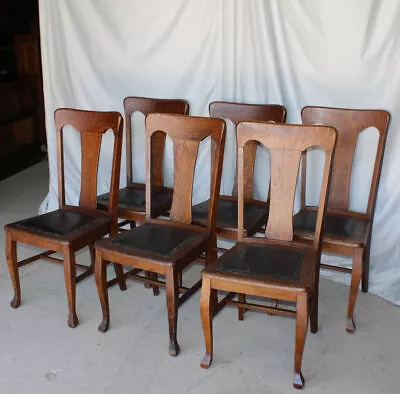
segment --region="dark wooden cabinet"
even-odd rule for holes
[[[30,81],[18,81],[0,84],[0,179],[7,177],[39,161],[43,157],[39,135],[39,131],[35,95]]]

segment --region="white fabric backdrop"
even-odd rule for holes
[[[208,103],[214,99],[253,103],[282,103],[288,108],[288,123],[300,123],[300,109],[306,105],[320,105],[355,108],[388,109],[392,115],[377,204],[372,244],[371,279],[370,290],[395,303],[400,304],[399,214],[400,190],[398,175],[400,84],[400,2],[396,0],[249,0],[112,0],[40,0],[42,51],[51,190],[40,211],[57,209],[57,185],[55,135],[53,112],[58,107],[123,111],[122,100],[128,95],[165,98],[184,98],[190,102],[190,114],[206,116]],[[362,135],[357,148],[357,161],[352,178],[351,208],[362,211],[365,207],[369,182],[365,175],[371,172],[371,159],[376,147],[374,130],[368,130]],[[66,138],[67,200],[76,203],[79,195],[80,146],[78,137],[72,133]],[[231,192],[235,165],[233,137],[231,132],[227,141],[222,193]],[[195,200],[201,200],[207,193],[203,186],[206,182],[209,166],[205,149],[200,154],[194,189]],[[106,139],[102,152],[99,174],[99,192],[104,192],[109,181],[110,141]],[[256,196],[265,197],[266,152],[260,150],[256,167]],[[143,138],[138,132],[134,141],[136,179],[144,180]],[[311,169],[309,201],[315,200],[319,158],[316,153]],[[171,182],[171,152],[166,155],[166,179]],[[143,130],[143,116],[135,116],[135,123]],[[121,172],[121,185],[125,183],[125,167]],[[340,273],[334,279],[345,280]]]

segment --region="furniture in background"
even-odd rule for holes
[[[92,274],[94,270],[94,241],[109,233],[113,234],[117,233],[117,208],[123,129],[123,118],[118,112],[97,112],[68,109],[58,109],[55,113],[55,119],[57,138],[58,168],[58,185],[59,209],[55,211],[6,225],[6,252],[8,265],[14,289],[14,297],[11,303],[12,308],[20,307],[21,295],[19,275],[19,268],[38,259],[64,264],[65,281],[69,305],[68,325],[76,328],[78,321],[76,310],[76,283]],[[70,206],[65,203],[63,139],[64,126],[71,126],[80,133],[82,157],[81,190],[79,206]],[[110,188],[110,203],[108,212],[97,210],[97,173],[100,149],[103,134],[110,129],[114,132],[114,140],[112,170]],[[24,260],[17,262],[17,241],[46,249],[50,249]],[[87,267],[76,264],[75,259],[75,252],[88,245],[91,256],[91,265]],[[120,279],[120,287],[124,290],[124,284],[122,267],[115,265],[117,275]],[[64,261],[52,256],[56,252],[63,253]],[[82,274],[76,276],[76,268],[86,269]]]
[[[124,219],[119,224],[120,231],[123,231],[122,227],[129,223],[131,228],[135,227],[137,223],[144,223],[146,215],[145,210],[146,207],[145,184],[133,182],[132,136],[132,114],[139,112],[146,116],[150,113],[164,113],[186,115],[188,114],[189,108],[187,101],[178,99],[162,99],[135,97],[128,97],[124,99],[124,104],[126,131],[126,164],[127,186],[119,190],[118,211],[118,217]],[[154,186],[152,190],[152,217],[157,217],[165,213],[170,209],[172,201],[172,190],[164,186],[163,171],[165,144],[165,134],[159,133],[154,136],[152,148],[152,180]],[[98,197],[98,208],[108,210],[110,201],[110,194],[106,193]],[[145,276],[149,279],[157,280],[157,274],[148,271]],[[158,288],[153,286],[153,291],[154,295],[158,295]],[[109,286],[115,284],[115,280],[109,281]],[[145,287],[151,287],[149,283],[145,282]]]
[[[133,268],[124,275],[141,280],[148,280],[138,275],[141,270],[153,272],[165,276],[165,283],[154,280],[148,281],[154,286],[166,286],[166,292],[169,329],[169,352],[171,356],[177,356],[180,350],[177,338],[177,325],[178,307],[182,304],[201,287],[201,279],[189,289],[181,286],[182,271],[205,251],[207,265],[213,260],[215,244],[215,224],[222,169],[225,138],[225,122],[220,119],[161,114],[151,114],[146,116],[146,223],[114,238],[98,241],[95,245],[96,253],[95,276],[103,313],[103,319],[99,327],[100,331],[105,332],[109,329],[110,319],[107,284],[106,263],[110,261]],[[173,141],[174,163],[174,178],[173,197],[169,220],[152,218],[152,205],[153,201],[150,197],[154,188],[152,164],[153,143],[157,144],[160,132],[169,136]],[[200,142],[211,136],[211,157],[214,164],[211,169],[210,184],[210,207],[206,227],[192,224],[192,192],[197,155]],[[178,298],[179,292],[184,292],[182,296]]]
[[[296,303],[296,312],[243,302],[236,302],[241,307],[296,316],[296,336],[293,387],[302,388],[305,382],[301,371],[302,358],[309,316],[311,331],[316,333],[318,326],[318,300],[319,270],[324,214],[326,207],[332,160],[336,137],[336,132],[334,128],[322,126],[284,125],[250,122],[240,122],[237,128],[238,154],[238,196],[239,206],[238,229],[238,243],[218,259],[216,263],[206,267],[202,274],[201,313],[206,346],[206,354],[201,364],[202,368],[208,368],[212,362],[213,350],[212,317],[217,290],[283,300]],[[271,176],[271,186],[269,216],[264,237],[247,237],[244,227],[244,212],[246,176],[246,147],[249,141],[258,141],[270,150]],[[293,235],[293,207],[299,167],[302,153],[313,146],[321,146],[325,151],[325,162],[317,216],[316,229],[311,243],[298,241]]]
[[[14,36],[14,51],[16,58],[18,76],[19,80],[29,84],[31,86],[34,103],[38,129],[38,140],[41,146],[46,146],[46,135],[45,120],[44,103],[43,84],[41,60],[40,45],[40,37],[39,33],[34,33],[30,34],[22,34]]]
[[[44,154],[40,150],[41,145],[39,137],[38,124],[38,120],[36,114],[36,106],[34,94],[32,90],[31,84],[26,81],[14,81],[0,84],[0,179],[5,178],[41,160]]]
[[[237,124],[242,121],[268,121],[278,123],[284,123],[286,119],[286,108],[281,105],[267,104],[263,105],[257,104],[249,104],[217,101],[210,103],[209,108],[210,116],[227,119],[231,121],[235,127],[235,135]],[[254,170],[256,157],[257,141],[250,141],[246,146],[246,151],[244,168],[245,174],[244,196],[245,200],[244,205],[244,230],[246,235],[250,236],[263,228],[266,224],[268,213],[268,202],[254,199],[253,187],[254,179]],[[238,238],[238,208],[237,185],[237,166],[236,166],[234,183],[231,196],[224,195],[220,195],[218,203],[218,211],[216,225],[217,237],[234,240],[235,242]],[[193,222],[199,224],[206,225],[208,212],[209,201],[205,201],[194,206],[192,210],[193,218]],[[238,308],[239,319],[243,320],[244,309]],[[238,298],[241,302],[245,301],[245,295],[238,293]],[[224,252],[226,249],[222,248],[218,248],[216,243],[216,251]],[[268,182],[266,181],[265,190],[268,190]]]
[[[134,113],[139,112],[146,116],[150,113],[162,113],[182,115],[186,115],[189,110],[189,105],[185,100],[173,99],[161,99],[134,97],[128,97],[124,99],[124,104],[126,128],[126,164],[127,186],[121,189],[119,193],[118,210],[118,217],[126,220],[118,224],[121,227],[129,223],[134,227],[136,222],[143,223],[146,217],[145,208],[145,184],[141,183],[133,182],[132,138],[132,131],[131,118]],[[164,187],[163,172],[163,167],[165,144],[165,134],[159,133],[152,138],[154,138],[152,149],[152,179],[154,183],[152,194],[152,213],[153,217],[157,217],[167,212],[171,206],[172,200],[172,189]],[[98,197],[98,204],[100,208],[107,210],[109,202],[109,192]]]
[[[323,252],[352,256],[352,269],[322,264],[321,267],[346,272],[350,272],[352,276],[348,304],[346,327],[347,332],[352,333],[355,328],[353,314],[360,281],[362,277],[362,292],[368,292],[370,250],[373,220],[378,188],[390,115],[386,110],[359,110],[321,107],[305,107],[302,111],[302,120],[304,124],[322,124],[335,127],[338,133],[338,139],[333,162],[332,181],[330,189],[323,241]],[[365,213],[354,212],[349,209],[350,182],[351,173],[358,136],[364,130],[370,127],[375,127],[379,133],[379,137],[367,208]],[[305,185],[306,181],[306,154],[304,154],[302,165],[302,183],[301,208],[294,218],[294,229],[296,236],[306,240],[314,237],[315,226],[317,213],[316,207],[306,205]]]
[[[286,108],[280,105],[270,105],[248,104],[216,101],[209,104],[210,117],[214,117],[227,119],[233,122],[236,130],[237,124],[241,121],[269,121],[279,123],[285,122],[286,116]],[[245,180],[245,189],[244,226],[246,234],[250,236],[260,229],[266,223],[268,212],[268,207],[265,201],[255,200],[253,194],[253,178],[256,155],[257,143],[252,140],[246,147]],[[235,175],[235,180],[231,196],[220,195],[218,203],[217,230],[217,236],[237,241],[238,210],[237,187],[237,169]],[[198,223],[203,225],[207,224],[209,202],[208,200],[194,206],[192,211],[194,223]],[[266,193],[268,188],[266,181]]]

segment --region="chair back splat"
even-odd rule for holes
[[[271,181],[271,187],[269,216],[264,237],[270,240],[284,241],[289,242],[293,241],[293,207],[298,174],[302,152],[313,146],[321,146],[325,152],[325,160],[317,220],[317,224],[312,247],[316,250],[320,248],[323,217],[326,207],[329,176],[332,166],[332,156],[336,139],[336,132],[334,128],[322,126],[281,125],[266,123],[242,122],[238,126],[238,147],[239,213],[238,222],[239,240],[244,241],[244,222],[243,218],[244,200],[244,157],[246,144],[250,141],[256,141],[261,143],[270,151]]]
[[[132,130],[131,117],[134,112],[139,112],[146,116],[151,113],[163,113],[187,115],[189,111],[189,106],[187,101],[179,99],[159,99],[136,97],[128,97],[124,99],[124,107],[126,123],[126,159],[127,185],[131,184],[133,180],[132,143]],[[155,186],[163,186],[163,166],[165,142],[165,133],[160,133],[154,136],[152,156],[152,170],[153,174],[152,179]]]
[[[234,122],[235,128],[240,121],[268,121],[278,123],[285,123],[286,119],[286,109],[284,106],[275,104],[249,104],[217,101],[210,103],[209,108],[210,116],[218,118],[224,118]],[[245,173],[245,199],[252,199],[253,197],[254,166],[255,162],[257,145],[256,141],[250,141],[246,144],[245,161],[244,169]],[[232,193],[233,197],[238,195],[237,186],[237,178],[238,174],[236,165],[235,178]]]
[[[71,126],[80,133],[81,139],[81,190],[79,204],[82,208],[96,209],[97,205],[97,176],[102,136],[106,131],[111,129],[114,135],[114,157],[112,165],[109,213],[112,217],[116,217],[118,197],[118,182],[120,173],[121,151],[121,142],[123,130],[123,120],[121,115],[116,112],[95,112],[81,110],[69,109],[59,109],[55,111],[55,120],[57,135],[58,165],[58,184],[59,204],[62,209],[65,205],[65,184],[64,173],[63,132],[65,126]]]
[[[389,112],[382,110],[357,110],[337,108],[313,107],[304,107],[301,113],[303,124],[322,124],[331,126],[336,128],[338,135],[335,157],[333,163],[332,178],[328,204],[328,209],[347,211],[349,207],[350,183],[351,173],[357,141],[359,135],[365,128],[374,127],[379,131],[379,137],[373,174],[367,208],[367,216],[371,217],[373,213],[377,192],[382,162],[390,116]],[[306,181],[306,177],[305,170],[306,166],[304,160],[302,168],[302,184],[304,185]],[[302,208],[306,206],[305,195],[303,192],[302,197]]]
[[[210,209],[208,215],[208,231],[215,227],[215,222],[217,203],[217,199],[219,195],[219,186],[221,177],[225,135],[225,122],[219,119],[196,117],[188,117],[176,115],[158,114],[151,114],[146,117],[146,198],[146,219],[151,220],[151,188],[154,184],[152,179],[153,173],[149,171],[151,167],[153,138],[163,132],[172,139],[174,148],[174,189],[172,205],[169,219],[190,225],[192,221],[192,193],[196,160],[200,142],[211,135],[211,163],[215,164],[211,168]]]

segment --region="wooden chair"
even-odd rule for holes
[[[235,126],[241,121],[270,121],[278,123],[284,123],[286,119],[286,110],[284,106],[278,105],[267,105],[245,104],[218,101],[210,103],[209,107],[210,117],[225,118],[233,122]],[[252,235],[265,225],[268,213],[268,205],[263,201],[255,200],[253,194],[253,179],[254,167],[256,155],[257,143],[253,141],[246,146],[246,162],[244,167],[245,175],[245,188],[244,224],[245,232],[248,236]],[[220,195],[218,204],[217,227],[217,236],[228,239],[237,240],[238,213],[237,186],[237,169],[235,175],[235,180],[231,196]],[[208,200],[193,207],[193,219],[194,223],[205,225],[207,224],[209,202]],[[220,252],[226,250],[220,248]]]
[[[302,359],[309,314],[312,332],[316,332],[318,327],[318,284],[323,222],[326,205],[332,158],[336,137],[335,129],[324,126],[280,125],[251,122],[240,122],[237,129],[238,147],[238,188],[239,192],[238,231],[239,241],[234,247],[220,257],[216,263],[206,267],[202,274],[201,313],[206,346],[206,354],[201,364],[202,368],[208,368],[213,359],[212,313],[219,309],[229,295],[237,293],[296,302],[296,312],[243,302],[235,302],[239,307],[296,316],[296,335],[294,377],[293,385],[297,388],[302,388],[304,384],[301,368]],[[264,237],[247,237],[244,230],[245,174],[245,162],[246,146],[249,141],[259,141],[270,150],[271,176],[271,186],[269,216]],[[325,150],[325,163],[318,210],[316,230],[312,242],[299,242],[293,236],[293,209],[297,178],[302,152],[317,144]],[[228,295],[213,309],[217,290],[227,291]]]
[[[341,254],[353,257],[352,269],[322,264],[321,267],[351,273],[352,275],[348,305],[346,328],[347,332],[352,333],[355,328],[353,314],[361,276],[363,292],[368,292],[370,249],[373,219],[380,175],[390,116],[388,112],[381,110],[356,110],[335,108],[313,107],[305,107],[302,111],[302,120],[304,124],[322,124],[335,127],[338,133],[338,140],[333,164],[332,181],[329,197],[323,242],[323,251],[328,253]],[[379,138],[367,209],[365,213],[354,212],[349,209],[349,198],[351,173],[357,141],[360,132],[369,127],[375,127],[379,133]],[[311,239],[315,228],[316,218],[316,208],[312,206],[307,206],[304,191],[301,195],[301,209],[295,217],[294,222],[294,229],[296,236],[306,239]],[[302,170],[302,178],[303,192],[306,181],[306,155],[304,155]]]
[[[20,307],[21,295],[19,275],[19,267],[40,259],[63,264],[69,309],[68,323],[69,327],[77,327],[78,319],[76,312],[76,284],[94,272],[94,242],[109,233],[115,233],[117,229],[117,206],[122,142],[123,122],[122,116],[116,112],[96,112],[71,109],[58,109],[55,113],[55,119],[57,138],[58,170],[58,187],[59,209],[52,212],[6,225],[6,252],[8,265],[14,289],[14,297],[11,303],[12,308]],[[68,125],[73,127],[80,133],[82,157],[81,189],[79,207],[66,205],[65,198],[63,144],[63,128]],[[102,135],[110,128],[114,134],[113,158],[110,191],[110,203],[108,212],[96,210],[97,180],[97,172]],[[25,243],[49,250],[19,262],[17,260],[17,242]],[[86,246],[90,246],[91,264],[88,268],[75,263],[75,252]],[[122,267],[115,265],[116,271],[121,290],[125,289]],[[64,260],[50,256],[58,251],[64,255]],[[85,269],[82,274],[76,276],[76,268]]]
[[[137,274],[142,270],[165,275],[165,283],[154,280],[149,281],[153,286],[166,286],[166,292],[170,339],[169,352],[171,356],[177,356],[180,350],[177,339],[177,321],[178,307],[201,287],[201,280],[189,289],[181,286],[181,271],[205,251],[207,264],[215,258],[214,252],[215,238],[215,224],[222,169],[223,153],[225,138],[225,122],[220,119],[157,114],[149,114],[146,119],[146,223],[114,238],[97,242],[95,246],[96,250],[95,276],[103,313],[103,319],[99,327],[100,331],[104,332],[108,330],[110,322],[106,272],[106,262],[110,261],[134,268],[126,273],[126,277],[147,280]],[[152,191],[151,149],[155,139],[161,131],[172,138],[174,146],[174,178],[173,199],[169,220],[151,218],[152,201],[149,197]],[[211,172],[210,207],[207,227],[192,225],[192,190],[197,154],[200,142],[211,135],[211,159],[213,164]],[[178,292],[185,292],[179,299]]]
[[[161,99],[134,97],[128,97],[124,99],[124,105],[126,124],[126,162],[127,186],[119,190],[118,211],[118,218],[126,219],[118,225],[121,227],[129,223],[133,229],[136,222],[141,223],[145,222],[145,184],[133,182],[132,139],[132,132],[131,117],[133,113],[140,112],[145,115],[152,113],[165,113],[186,115],[189,110],[189,106],[186,100],[170,99]],[[159,134],[153,144],[152,158],[153,162],[152,169],[153,172],[152,177],[154,184],[152,195],[152,214],[154,218],[166,212],[170,209],[172,201],[172,189],[164,187],[163,174],[163,165],[165,142],[165,134]],[[100,209],[108,210],[110,199],[110,194],[106,193],[98,197],[98,204]]]

